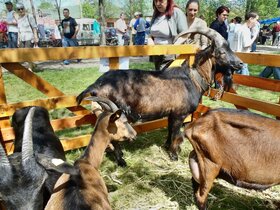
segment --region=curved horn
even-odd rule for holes
[[[195,27],[189,30],[185,31],[184,31],[177,35],[174,40],[174,44],[182,44],[187,40],[189,36],[188,34],[193,33],[198,33],[203,35],[214,41],[216,45],[221,46],[226,40],[216,31],[210,28],[206,27]]]
[[[117,111],[118,110],[120,109],[116,106],[117,105],[110,100],[106,98],[103,98],[91,96],[92,97],[88,97],[83,100],[90,100],[96,102],[102,102],[100,103],[99,103],[101,107],[105,109],[106,110],[113,112]],[[105,106],[107,105],[111,108],[109,110],[108,107]]]
[[[4,149],[1,143],[0,144],[0,167],[9,168],[11,167],[8,157],[7,157]]]
[[[24,126],[23,138],[22,147],[22,161],[24,162],[30,160],[31,156],[32,158],[34,154],[33,149],[32,129],[32,124],[33,118],[35,111],[35,107],[31,107],[33,108],[30,108],[28,113],[25,119]]]

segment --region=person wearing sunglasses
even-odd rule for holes
[[[17,3],[16,6],[19,17],[18,20],[18,46],[22,48],[28,48],[37,47],[38,45],[37,25],[33,16],[26,13],[26,10],[23,4],[21,3]]]
[[[203,20],[197,17],[196,18],[198,11],[199,13],[200,5],[198,0],[189,0],[186,5],[186,11],[187,25],[187,29],[191,29],[197,26],[205,28],[207,27],[207,23]],[[208,43],[208,39],[206,36],[199,34],[195,34],[188,39],[188,44],[197,44],[200,49],[204,49],[207,47]]]
[[[228,7],[224,6],[220,6],[216,11],[216,20],[215,20],[210,24],[210,28],[214,29],[216,31],[222,35],[227,41],[228,39],[228,31],[226,23],[225,23],[229,15],[230,11]]]

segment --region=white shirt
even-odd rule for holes
[[[35,28],[37,28],[37,26],[35,22],[35,19],[30,15],[27,14],[22,17],[19,17],[18,21],[18,25],[19,35],[20,41],[26,41],[33,40],[34,38],[33,30],[32,27]]]
[[[8,32],[18,32],[18,27],[15,25],[10,25],[10,23],[16,23],[17,21],[15,17],[15,11],[9,11],[11,12],[7,12],[7,18],[6,16],[7,20],[8,24],[9,22],[8,27]]]
[[[132,19],[131,20],[129,26],[131,29],[131,34],[136,34],[137,31],[134,29],[134,25],[136,21],[136,19],[134,18]]]
[[[249,29],[246,23],[236,29],[234,34],[232,46],[232,50],[238,52],[250,52],[250,48],[253,42],[252,38],[251,37],[251,32],[250,27]]]
[[[163,45],[166,44],[172,44],[172,38],[168,23],[168,21],[165,15],[157,17],[151,27],[150,33],[151,35],[154,39],[154,43],[157,44]]]
[[[126,25],[125,21],[120,18],[115,22],[115,27],[117,30],[116,34],[117,33],[119,35],[123,35],[127,29],[127,25]]]

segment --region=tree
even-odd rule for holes
[[[61,6],[61,0],[55,0],[55,7],[58,13],[59,21],[60,23],[61,21],[61,16],[60,12]]]
[[[36,17],[36,13],[35,8],[33,2],[33,0],[30,0],[31,7],[34,19],[35,19],[35,22],[37,22]]]
[[[100,45],[106,45],[105,35],[105,31],[106,23],[104,13],[105,8],[104,7],[104,2],[103,0],[99,0],[99,13],[101,20],[101,40]]]
[[[38,7],[39,9],[46,10],[55,9],[53,4],[45,0],[44,0],[42,1],[41,1],[40,5]]]
[[[82,3],[82,16],[84,17],[91,18],[95,18],[97,13],[97,10],[94,3],[92,1],[86,0]]]

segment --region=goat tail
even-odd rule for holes
[[[83,91],[76,97],[76,101],[78,105],[80,104],[82,100],[86,97],[87,94],[90,94],[92,96],[96,96],[97,94],[95,90],[94,91],[92,86],[89,86],[88,88]]]

